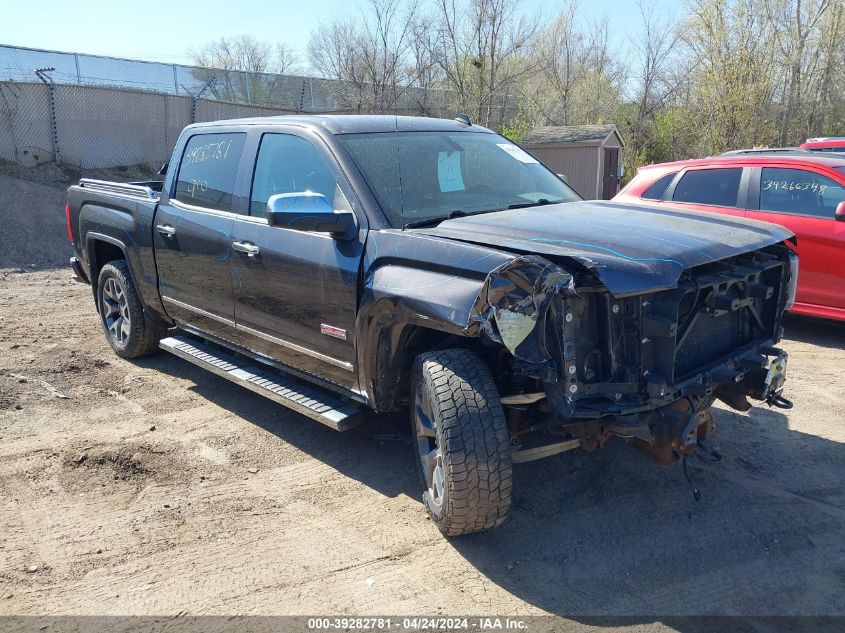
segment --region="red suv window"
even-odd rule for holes
[[[716,169],[704,169],[688,171],[682,177],[676,186],[673,196],[673,201],[730,207],[736,207],[740,182],[742,174],[742,168],[720,168]]]
[[[671,172],[661,177],[646,189],[641,196],[642,199],[655,200],[661,200],[667,188],[678,172]]]
[[[845,199],[845,186],[828,177],[808,170],[783,168],[763,168],[761,173],[760,194],[760,210],[767,211],[812,216],[832,219],[838,204]]]

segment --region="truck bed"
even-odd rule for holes
[[[78,187],[88,190],[97,190],[109,193],[114,193],[124,195],[139,196],[147,199],[158,200],[163,187],[163,181],[146,181],[125,183],[121,182],[92,179],[80,179]]]
[[[152,229],[155,215],[163,186],[163,181],[148,181],[127,183],[92,179],[81,179],[78,184],[68,188],[67,215],[69,229],[76,253],[74,271],[78,269],[83,278],[94,279],[99,268],[111,259],[125,259],[136,277],[135,282],[142,299],[147,307],[157,311],[162,310],[156,282]]]

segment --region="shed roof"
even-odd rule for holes
[[[603,125],[555,126],[545,126],[534,128],[521,141],[525,145],[559,144],[566,143],[578,143],[593,144],[601,142],[615,132],[621,144],[624,145],[624,140],[614,124]]]

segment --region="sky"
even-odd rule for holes
[[[190,51],[221,37],[248,33],[260,40],[285,43],[305,61],[308,39],[319,23],[343,14],[352,15],[361,11],[363,0],[154,0],[113,2],[85,0],[0,0],[0,44],[173,63],[192,63]],[[579,13],[584,20],[595,19],[606,13],[610,16],[616,46],[623,47],[627,37],[636,34],[640,18],[638,8],[634,0],[580,0]],[[655,10],[672,17],[681,14],[680,0],[651,0]],[[523,0],[522,5],[526,11],[540,10],[549,16],[560,3],[549,0]]]

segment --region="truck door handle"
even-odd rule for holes
[[[237,241],[232,243],[232,248],[237,251],[245,254],[249,257],[252,257],[256,255],[260,252],[260,248],[254,244],[248,241]]]
[[[160,224],[156,226],[156,230],[162,235],[167,238],[172,238],[176,233],[176,229],[168,224]]]

